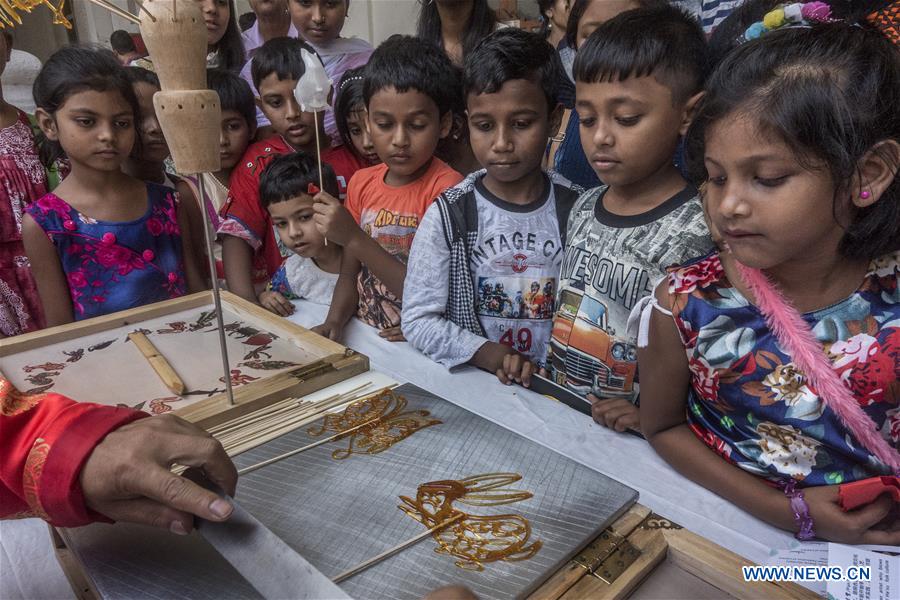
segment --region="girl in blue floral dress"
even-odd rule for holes
[[[52,55],[35,81],[36,118],[47,139],[49,154],[64,152],[71,164],[71,172],[55,191],[32,203],[23,219],[22,238],[33,269],[48,325],[68,323],[183,295],[202,288],[202,280],[192,259],[191,244],[176,195],[171,189],[132,178],[120,170],[135,144],[136,99],[126,72],[109,52],[68,46]]]
[[[689,157],[698,180],[704,180],[705,202],[711,229],[722,250],[672,270],[657,289],[649,322],[649,346],[640,350],[642,430],[658,453],[682,473],[772,525],[798,532],[799,539],[820,538],[847,543],[900,544],[900,518],[888,495],[855,510],[844,511],[839,504],[839,484],[896,473],[900,460],[900,240],[900,59],[895,48],[877,32],[843,23],[804,23],[804,27],[785,27],[740,46],[727,57],[711,77],[706,96],[688,135]],[[783,313],[793,317],[793,330],[768,303],[772,293],[783,299]],[[830,377],[846,400],[840,405],[823,382]],[[803,354],[799,341],[803,335],[814,352]],[[861,418],[854,423],[842,417],[846,408]]]

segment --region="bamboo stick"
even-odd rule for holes
[[[373,385],[370,381],[338,395],[333,395],[315,402],[294,398],[289,398],[221,424],[209,430],[222,444],[229,456],[234,456],[297,429],[320,420],[327,413],[385,392],[394,386],[386,386],[375,391],[359,394],[361,390]]]
[[[368,560],[336,576],[332,580],[335,584],[339,584],[349,578],[392,556],[397,553],[415,544],[434,533],[443,529],[465,517],[466,513],[460,513],[455,516],[448,519],[440,523],[420,534],[387,550]]]
[[[135,24],[140,25],[141,23],[139,18],[124,10],[103,0],[88,0],[92,3],[105,9],[114,14]]]
[[[243,475],[303,452],[317,447],[345,436],[361,428],[372,424],[380,420],[380,417],[365,422],[361,424],[318,441],[314,443],[298,448],[247,467],[238,470],[238,475]]]
[[[134,0],[140,10],[144,12],[150,18],[152,22],[156,22],[156,17],[151,13],[149,11],[143,4],[142,0]]]
[[[290,398],[280,402],[276,403],[258,411],[253,412],[240,418],[225,422],[215,427],[207,430],[215,435],[224,434],[229,432],[252,424],[268,417],[285,412],[293,411],[299,408],[308,408],[309,404],[295,398]]]
[[[306,410],[292,415],[287,419],[284,415],[276,415],[275,419],[264,420],[251,427],[231,432],[223,437],[221,441],[231,444],[238,440],[250,439],[262,433],[266,434],[266,441],[273,439],[276,435],[269,435],[273,431],[289,431],[319,420],[328,409],[340,407],[336,402],[334,406],[316,407],[320,410]],[[357,400],[351,399],[340,400],[341,404],[351,403]]]
[[[249,413],[224,422],[209,429],[210,433],[217,434],[256,421],[260,417],[282,409],[286,406],[292,406],[297,403],[302,406],[313,407],[329,404],[336,399],[350,396],[356,394],[363,389],[372,385],[372,382],[367,382],[343,393],[330,396],[314,402],[306,400],[303,398],[289,398],[269,405]]]
[[[302,414],[316,418],[324,412],[360,400],[358,396],[347,396],[348,392],[339,396],[335,395],[314,403],[304,403],[298,407],[292,407],[293,411],[285,411],[278,414],[266,413],[245,421],[222,423],[221,429],[210,432],[218,437],[222,435],[226,436],[240,430],[264,427],[264,423],[268,423],[274,420],[279,420],[288,415],[284,413],[294,412],[293,417]],[[298,408],[301,413],[295,413]],[[257,413],[250,413],[251,417]]]

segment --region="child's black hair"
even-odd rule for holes
[[[487,0],[473,0],[473,4],[469,19],[464,28],[465,33],[462,39],[462,55],[463,61],[479,41],[495,30],[496,26],[496,17]],[[443,50],[443,37],[441,21],[436,1],[421,5],[417,23],[416,37],[426,41]]]
[[[258,89],[262,80],[274,72],[280,80],[289,79],[298,80],[306,73],[301,51],[303,49],[318,56],[315,50],[305,42],[296,38],[281,37],[271,39],[256,50],[251,63],[251,75],[254,85]]]
[[[114,30],[110,36],[110,45],[114,51],[120,54],[124,54],[136,51],[134,40],[128,32],[124,30]]]
[[[240,72],[244,65],[245,61],[245,55],[242,36],[237,23],[238,18],[233,0],[228,0],[229,4],[229,21],[226,26],[226,31],[216,45],[214,49],[218,54],[218,62],[217,67],[236,72]]]
[[[238,17],[238,25],[241,32],[245,32],[251,28],[257,21],[257,17],[255,13],[251,11],[249,11],[242,14]]]
[[[145,68],[134,66],[127,66],[125,70],[132,84],[145,83],[157,88],[161,88],[159,79],[156,73]]]
[[[121,65],[110,50],[81,46],[66,46],[57,51],[48,58],[34,82],[32,90],[36,107],[54,115],[71,95],[89,90],[101,92],[110,91],[117,91],[132,109],[135,119],[140,115],[138,102],[126,70]],[[60,143],[41,137],[39,144],[40,157],[43,163],[48,167],[65,155]]]
[[[710,78],[705,96],[687,135],[688,165],[692,179],[700,183],[708,178],[704,163],[706,137],[710,128],[723,119],[744,115],[752,118],[761,131],[777,136],[791,149],[803,167],[824,171],[829,175],[835,190],[831,210],[834,215],[844,206],[850,193],[848,183],[858,172],[858,161],[881,140],[900,140],[900,63],[895,46],[877,31],[844,23],[830,23],[801,28],[786,28],[770,32],[735,49],[723,59]],[[840,243],[840,251],[846,258],[869,259],[900,249],[900,180],[896,177],[875,205],[857,210]],[[896,159],[883,153],[882,157],[897,170]]]
[[[294,152],[278,156],[266,167],[261,176],[259,185],[260,201],[264,207],[296,197],[302,194],[309,194],[309,184],[319,186],[318,164],[315,157],[302,152]],[[324,191],[336,198],[340,197],[337,180],[333,170],[327,163],[322,163],[322,172]]]
[[[348,119],[351,112],[361,109],[365,110],[366,105],[363,93],[364,73],[364,65],[344,72],[338,87],[334,108],[335,121],[342,143],[355,155],[359,158],[358,152],[353,144],[349,129]]]
[[[233,110],[239,113],[245,120],[249,128],[254,128],[256,124],[256,107],[253,92],[248,83],[234,72],[222,69],[207,69],[207,87],[218,94],[221,110]]]
[[[652,75],[671,90],[674,104],[682,103],[702,89],[706,74],[706,40],[698,19],[673,5],[654,8],[643,8],[626,11],[604,23],[591,34],[576,54],[573,71],[575,81],[589,83],[623,81],[632,78]]]
[[[603,0],[574,0],[570,8],[565,39],[568,46],[574,49],[576,48],[576,43],[578,26],[580,21],[590,4],[595,1],[605,1]],[[656,8],[669,5],[668,0],[634,0],[635,8]]]
[[[542,90],[546,99],[549,113],[558,106],[557,88],[563,69],[558,52],[540,35],[515,28],[508,28],[497,31],[485,38],[475,47],[466,60],[464,76],[464,98],[471,94],[485,94],[496,93],[506,81],[517,79],[527,79],[537,84]]]
[[[433,100],[442,116],[462,102],[461,84],[458,73],[445,53],[435,45],[415,37],[397,34],[390,37],[375,50],[366,66],[366,73],[363,91],[367,108],[373,95],[384,88],[392,87],[402,94],[410,89],[423,93]]]
[[[546,11],[553,7],[555,0],[537,0],[538,9],[539,13],[538,17],[541,23],[541,27],[538,33],[543,38],[548,38],[551,31],[552,25],[551,21],[546,15]]]
[[[742,43],[743,36],[748,27],[754,23],[762,20],[767,13],[784,3],[784,0],[747,0],[738,6],[723,20],[714,28],[708,39],[708,63],[710,71],[732,50]]]

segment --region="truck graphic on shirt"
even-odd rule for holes
[[[603,303],[575,288],[568,287],[561,290],[557,312],[554,319],[547,363],[551,369],[551,376],[554,381],[583,396],[592,393],[600,398],[623,397],[631,399],[634,394],[634,383],[637,366],[636,346],[623,339],[617,338],[615,330],[608,325],[608,309]]]

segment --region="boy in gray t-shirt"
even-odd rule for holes
[[[541,168],[546,141],[556,130],[561,113],[554,89],[561,69],[558,54],[540,36],[515,29],[504,29],[493,34],[481,42],[466,60],[465,83],[471,146],[476,157],[485,168],[439,196],[426,213],[417,230],[407,266],[401,324],[404,336],[413,346],[449,368],[466,362],[487,370],[507,381],[506,373],[522,364],[544,363],[552,326],[553,306],[562,261],[568,213],[581,191],[555,173],[544,173]]]
[[[601,25],[580,48],[575,61],[576,109],[581,121],[581,141],[587,157],[605,185],[584,194],[573,209],[568,226],[569,237],[560,282],[547,367],[549,378],[592,401],[592,413],[596,422],[619,431],[639,428],[636,341],[625,330],[630,309],[643,297],[650,295],[667,267],[707,253],[713,248],[696,189],[685,181],[671,160],[687,128],[694,108],[700,99],[704,78],[705,38],[697,20],[674,6],[627,11]]]

